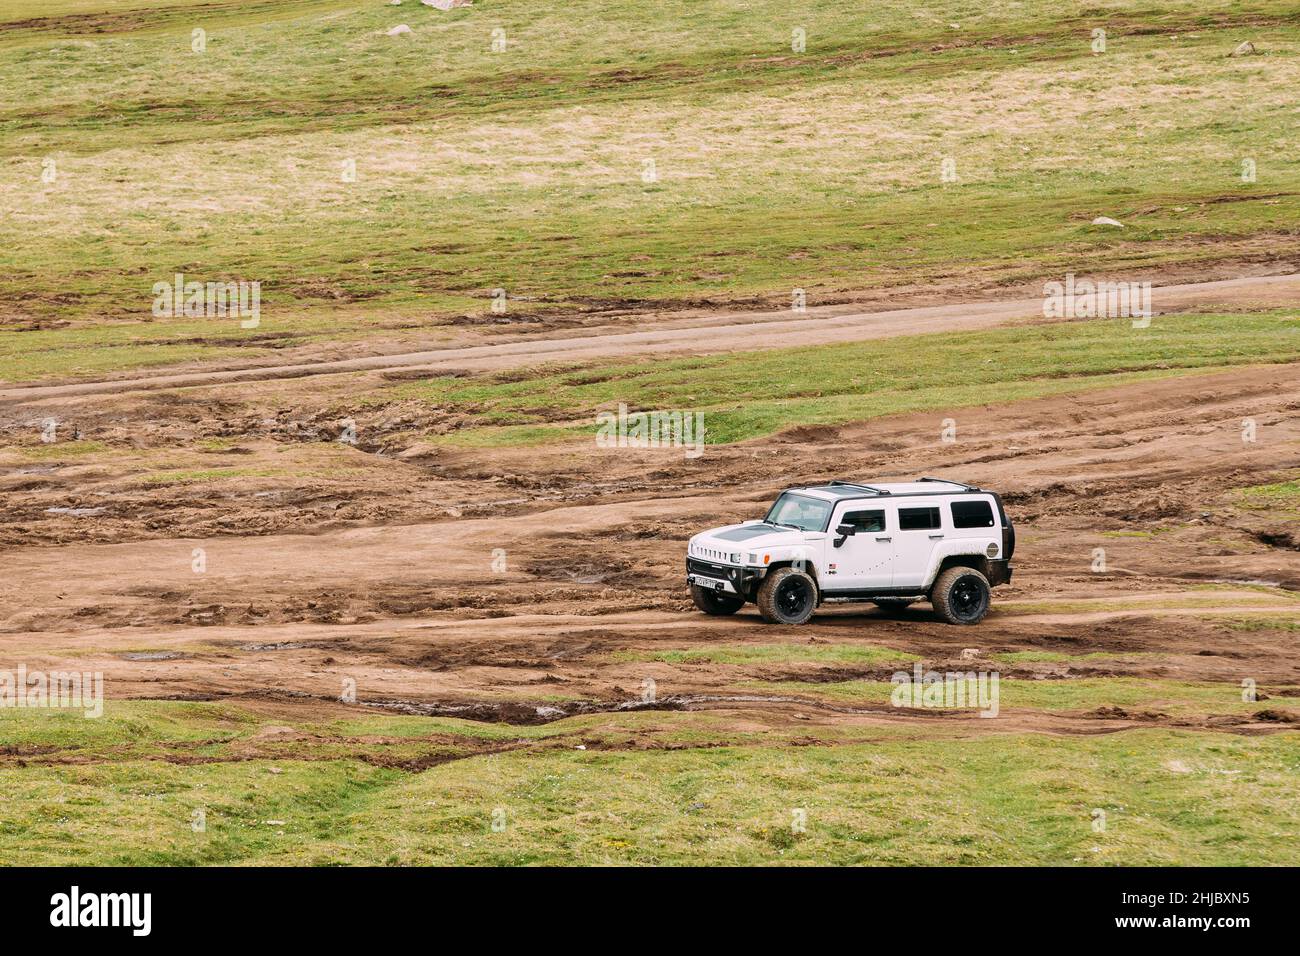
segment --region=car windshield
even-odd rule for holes
[[[767,523],[793,527],[806,531],[824,531],[832,508],[832,503],[789,492],[782,494],[773,505],[765,519]]]

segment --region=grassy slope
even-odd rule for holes
[[[330,409],[337,418],[366,414],[368,406],[418,401],[452,413],[458,428],[445,434],[392,434],[385,440],[475,447],[592,440],[595,412],[625,401],[632,410],[664,409],[702,412],[709,444],[745,440],[798,424],[838,424],[898,413],[934,411],[938,420],[968,406],[1078,392],[1169,376],[1300,360],[1295,321],[1287,311],[1160,317],[1148,329],[1133,329],[1126,320],[1020,326],[986,332],[903,337],[870,343],[865,363],[862,343],[676,359],[658,359],[562,369],[542,367],[528,373],[428,379],[385,386]],[[334,477],[384,467],[383,461],[334,443],[286,444],[272,468],[231,465],[213,468],[211,455],[228,443],[215,439],[187,449],[149,450],[88,440],[44,443],[32,428],[0,452],[0,465],[22,466],[34,463],[84,466],[107,462],[130,467],[143,481],[155,484],[203,481],[247,482],[250,478]],[[1294,482],[1244,491],[1233,500],[1244,507],[1283,507]],[[953,368],[962,368],[963,384],[950,384]],[[33,363],[40,357],[11,355],[13,363]]]
[[[980,333],[907,337],[871,343],[870,362],[863,364],[860,344],[823,346],[796,352],[750,352],[699,358],[586,366],[564,370],[540,368],[522,379],[516,374],[423,380],[387,386],[331,410],[340,418],[365,412],[365,405],[419,400],[455,414],[459,428],[446,434],[393,434],[385,440],[483,446],[591,440],[595,411],[625,401],[633,409],[677,409],[703,412],[708,443],[742,440],[799,424],[837,424],[901,412],[934,411],[937,419],[971,405],[1076,392],[1154,378],[1300,359],[1294,321],[1285,311],[1255,315],[1159,316],[1149,329],[1134,330],[1125,322],[1093,322],[1019,327]],[[250,479],[337,478],[385,468],[383,461],[331,442],[281,446],[274,466],[212,465],[212,456],[231,442],[215,438],[184,449],[148,450],[90,440],[43,443],[33,428],[0,452],[0,466],[22,467],[34,463],[81,467],[104,463],[127,468],[145,484],[236,481],[245,487]],[[1246,508],[1289,508],[1295,482],[1241,491],[1232,501]],[[964,385],[950,385],[951,368],[963,368]]]
[[[708,749],[638,752],[599,749],[619,736],[593,719],[539,728],[497,728],[460,721],[368,716],[303,729],[357,735],[337,752],[286,749],[284,759],[220,760],[223,745],[251,734],[259,722],[225,705],[117,703],[101,721],[10,711],[0,714],[0,739],[53,747],[78,747],[111,761],[0,768],[7,799],[0,808],[0,845],[10,863],[496,863],[940,863],[1295,865],[1300,859],[1295,808],[1300,739],[1291,734],[1258,737],[1148,730],[1096,737],[994,736],[971,740],[911,740],[885,734],[869,743],[827,740],[824,746],[782,747],[780,737]],[[452,756],[461,733],[507,740],[556,740],[557,748],[476,757],[413,773],[351,759],[380,740],[414,751],[428,734],[438,738],[434,751]],[[217,761],[184,767],[155,759],[165,747]],[[792,810],[807,810],[807,833],[792,832]],[[206,813],[207,831],[196,834],[189,825],[196,808]],[[709,736],[706,715],[676,715],[683,724],[698,716],[700,738]],[[1093,809],[1106,810],[1106,831],[1092,829]],[[492,813],[504,809],[506,829],[492,832]],[[632,714],[619,717],[626,726],[658,717]]]
[[[1240,489],[1235,495],[1235,503],[1247,510],[1268,512],[1275,515],[1291,517],[1300,516],[1300,479],[1292,479],[1279,482]]]
[[[485,311],[489,289],[506,286],[522,310],[629,301],[689,302],[810,290],[812,302],[838,291],[913,281],[1017,277],[1204,257],[1235,237],[1294,234],[1300,162],[1288,147],[1298,27],[1282,2],[1068,6],[1037,0],[1007,8],[959,2],[915,11],[911,4],[830,2],[803,11],[769,0],[738,7],[717,0],[661,6],[653,18],[628,0],[583,0],[552,11],[501,0],[443,14],[422,7],[250,0],[222,5],[203,55],[189,51],[189,23],[173,9],[95,19],[93,2],[54,7],[84,13],[49,24],[2,25],[25,16],[23,4],[0,3],[0,80],[11,95],[0,122],[0,313],[14,326],[71,320],[38,342],[55,372],[89,374],[145,363],[268,352],[256,335],[290,332],[294,340],[357,338],[461,310]],[[261,279],[265,287],[263,328],[249,334],[218,320],[137,322],[148,313],[151,285],[179,270],[192,277]],[[1267,54],[1238,60],[1224,57],[1248,33]],[[1091,55],[1088,31],[1100,24],[1111,32],[1107,53]],[[501,25],[512,43],[505,54],[490,53],[490,30]],[[1128,222],[1123,233],[1087,225],[1099,213]],[[24,350],[29,333],[3,331],[6,352]],[[1256,159],[1259,182],[1241,183],[1240,159]],[[381,29],[410,20],[415,36],[389,39]],[[789,51],[792,27],[807,29],[807,52]],[[0,377],[26,379],[42,368],[0,366]],[[340,182],[339,163],[357,159],[358,182]],[[942,184],[938,166],[953,157],[960,181]],[[43,158],[58,162],[58,182],[39,181]],[[644,160],[655,159],[659,182],[641,182]]]
[[[1000,706],[1005,709],[1027,709],[1053,712],[1084,711],[1100,707],[1116,707],[1156,711],[1172,716],[1213,713],[1244,715],[1265,709],[1261,703],[1241,701],[1241,686],[1229,683],[1190,683],[1140,678],[1074,678],[1067,680],[1029,680],[1007,679],[999,681]],[[840,682],[754,682],[752,686],[764,688],[768,692],[784,692],[860,704],[889,703],[893,685],[884,681],[851,680]],[[1268,707],[1290,713],[1300,713],[1292,700],[1268,701]],[[909,671],[904,663],[899,670]]]
[[[467,416],[481,424],[437,439],[458,444],[507,444],[560,440],[594,430],[594,412],[625,401],[631,410],[672,409],[704,412],[707,441],[729,443],[797,424],[836,424],[900,412],[955,408],[994,401],[1008,401],[1119,384],[1140,378],[1248,364],[1297,361],[1300,350],[1292,311],[1246,315],[1164,316],[1145,329],[1133,329],[1127,320],[1021,326],[982,332],[904,337],[880,341],[669,360],[662,358],[548,373],[544,369],[522,380],[514,373],[494,380],[439,378],[387,387],[370,400],[418,399]],[[540,427],[549,420],[572,421],[581,417],[593,424]],[[962,369],[962,384],[952,384],[953,369]]]

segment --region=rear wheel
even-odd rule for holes
[[[720,616],[734,614],[745,604],[744,599],[724,592],[720,592],[697,585],[692,584],[690,588],[692,599],[697,608],[707,614]]]
[[[765,578],[759,589],[756,602],[761,615],[767,622],[794,625],[804,624],[812,615],[817,605],[817,585],[810,575],[794,568],[786,567],[772,572]]]
[[[977,623],[985,617],[989,610],[991,594],[989,583],[982,573],[970,567],[955,566],[947,569],[938,576],[931,591],[931,602],[937,614],[947,623],[971,625]]]

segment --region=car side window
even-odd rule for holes
[[[859,533],[872,532],[879,532],[885,529],[884,510],[847,511],[841,520],[840,524],[848,524],[854,526]]]
[[[919,508],[900,508],[898,512],[899,516],[899,527],[901,531],[914,530],[927,530],[941,528],[939,507],[921,507]]]
[[[986,501],[960,501],[950,503],[954,528],[986,528],[994,526],[994,519],[990,503]]]

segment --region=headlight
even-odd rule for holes
[[[743,556],[741,553],[730,553],[728,557],[730,562],[737,564],[741,563]]]

